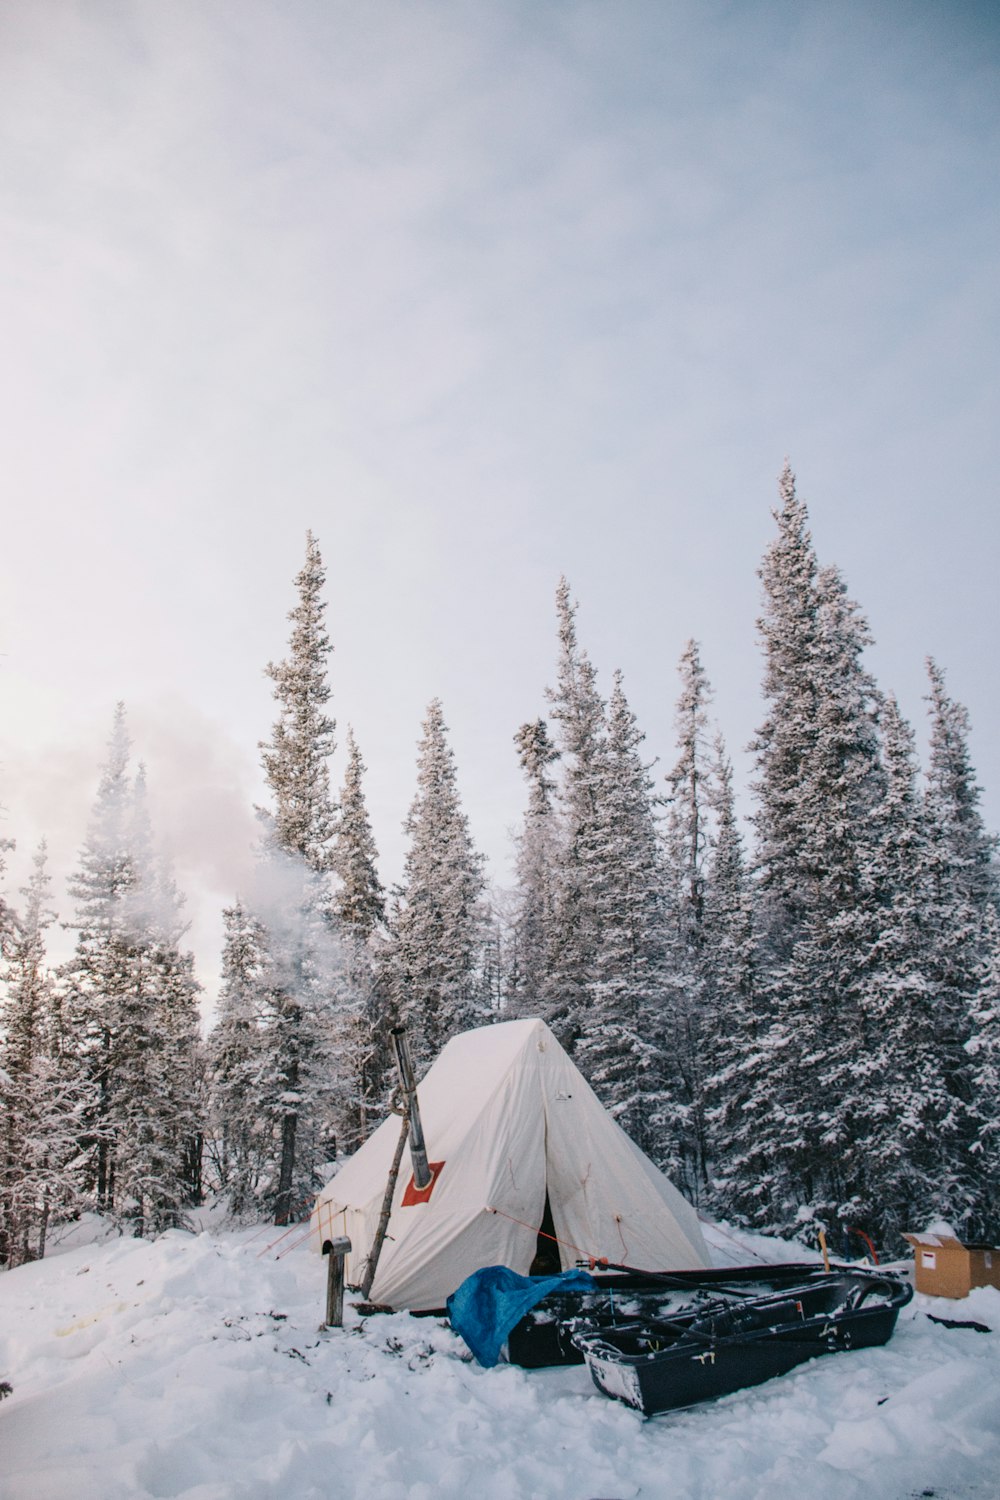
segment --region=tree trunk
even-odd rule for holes
[[[293,1209],[292,1198],[295,1163],[298,1115],[297,1111],[289,1111],[284,1116],[282,1122],[282,1134],[281,1157],[278,1187],[275,1210],[275,1224],[281,1226],[289,1224]]]

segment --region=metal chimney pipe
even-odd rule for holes
[[[413,1170],[414,1186],[419,1191],[426,1189],[432,1181],[419,1112],[413,1068],[405,1028],[397,1026],[391,1033],[399,1076],[401,1093],[408,1113],[409,1125],[409,1146]]]

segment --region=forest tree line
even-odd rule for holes
[[[527,787],[513,890],[492,895],[462,806],[443,707],[433,700],[424,719],[402,881],[386,891],[364,796],[365,761],[350,731],[341,786],[330,781],[335,744],[320,546],[310,533],[284,660],[269,664],[277,717],[261,752],[267,790],[254,882],[226,908],[217,1023],[203,1040],[193,956],[186,950],[183,900],[155,844],[141,766],[134,771],[124,709],[118,708],[85,840],[70,887],[76,950],[60,967],[48,964],[46,934],[54,920],[43,844],[17,906],[0,904],[0,1105],[0,1259],[12,1266],[42,1254],[53,1226],[89,1209],[140,1235],[178,1224],[207,1195],[223,1195],[235,1219],[303,1217],[326,1173],[372,1131],[392,1099],[389,1029],[405,1024],[420,1069],[461,1029],[520,1016],[543,1015],[619,1123],[701,1210],[759,1230],[800,1235],[852,1225],[897,1252],[902,1231],[944,1218],[969,1239],[1000,1236],[1000,876],[969,754],[967,712],[949,697],[942,670],[928,662],[929,761],[921,771],[910,726],[863,665],[870,632],[838,569],[819,563],[789,467],[780,476],[776,534],[761,563],[764,719],[753,741],[752,840],[743,840],[727,751],[710,718],[711,688],[695,641],[680,657],[675,763],[655,777],[619,671],[605,700],[577,630],[576,607],[565,579],[557,589],[557,657],[548,713],[513,735]]]

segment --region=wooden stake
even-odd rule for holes
[[[409,1115],[404,1109],[402,1117],[402,1126],[388,1179],[379,1221],[361,1287],[362,1299],[367,1301],[373,1284],[382,1247],[388,1227],[391,1212],[392,1200],[401,1162],[409,1131]]]
[[[328,1268],[325,1328],[342,1327],[345,1266],[345,1258],[352,1248],[350,1239],[346,1237],[337,1237],[324,1245],[324,1254],[328,1256]]]
[[[831,1268],[827,1248],[827,1244],[825,1230],[821,1227],[818,1231],[818,1238],[823,1260],[825,1271],[829,1272]]]

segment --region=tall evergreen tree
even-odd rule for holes
[[[351,729],[347,732],[347,764],[340,799],[340,813],[333,853],[333,867],[340,881],[333,896],[343,954],[344,1000],[338,1032],[339,1076],[342,1081],[342,1096],[338,1113],[338,1143],[344,1151],[353,1151],[367,1136],[380,1111],[388,1058],[384,1002],[376,977],[376,945],[384,930],[386,915],[385,893],[377,869],[377,851],[368,812],[363,783],[365,765]]]
[[[987,915],[984,934],[984,952],[979,986],[971,1011],[972,1033],[967,1044],[971,1065],[971,1085],[974,1132],[970,1150],[976,1194],[969,1230],[971,1235],[996,1245],[1000,1233],[1000,920],[992,910]]]
[[[947,695],[944,673],[931,658],[926,662],[931,689],[928,696],[931,718],[930,762],[927,779],[926,802],[933,838],[940,852],[941,880],[946,866],[950,888],[984,918],[988,908],[997,909],[1000,898],[997,863],[997,839],[986,831],[980,809],[981,790],[976,783],[968,743],[970,724],[967,709]]]
[[[439,699],[429,705],[418,750],[417,791],[403,828],[409,837],[402,885],[396,896],[390,920],[390,939],[386,957],[386,980],[393,1021],[408,1026],[415,1060],[422,1064],[432,1060],[449,1037],[485,1018],[481,968],[484,933],[484,893],[483,858],[475,850],[459,796],[456,769]]]
[[[262,763],[272,800],[271,808],[259,811],[265,827],[265,844],[285,856],[297,856],[309,870],[318,873],[331,869],[337,810],[330,791],[329,760],[335,749],[335,721],[327,715],[327,705],[331,696],[326,665],[333,648],[325,628],[325,603],[321,595],[326,577],[317,540],[308,531],[305,564],[294,579],[299,601],[287,616],[292,626],[287,657],[279,663],[270,662],[265,671],[274,684],[274,697],[280,711],[270,741],[261,743]]]
[[[87,1181],[97,1208],[126,1223],[139,1235],[177,1222],[197,1185],[199,1125],[195,1082],[198,1044],[197,991],[192,956],[179,949],[184,930],[177,891],[153,854],[142,774],[134,781],[128,773],[129,747],[123,708],[119,705],[91,822],[70,891],[76,900],[76,953],[63,969],[68,1017],[76,1033],[76,1055],[93,1103],[82,1134]]]
[[[848,929],[855,946],[852,963],[844,968],[843,1001],[853,1025],[842,1033],[840,1054],[829,1059],[831,1096],[844,1099],[845,1122],[841,1170],[845,1188],[844,1217],[870,1230],[892,1248],[902,1248],[902,1230],[955,1214],[965,1196],[962,1164],[964,1107],[949,1085],[941,1028],[942,1014],[933,979],[933,921],[928,919],[932,897],[929,831],[917,784],[917,765],[912,732],[891,695],[883,707],[882,729],[885,796],[871,817],[872,857],[865,874],[868,896]]]
[[[550,740],[547,723],[541,718],[521,726],[514,738],[529,791],[523,827],[517,839],[516,856],[517,881],[511,923],[511,959],[506,984],[506,1004],[509,1015],[534,1015],[546,1006],[550,985],[550,973],[555,943],[556,881],[561,849],[561,830],[554,802],[555,781],[550,771],[560,754]]]
[[[601,942],[599,889],[604,876],[599,857],[601,838],[600,792],[606,768],[604,704],[598,692],[595,669],[576,638],[576,605],[571,599],[567,580],[562,578],[556,593],[559,653],[556,686],[548,691],[561,767],[557,796],[562,828],[555,874],[553,940],[544,997],[547,1015],[565,1045],[572,1049],[583,1027],[595,961]]]
[[[230,1213],[236,1218],[253,1217],[258,1207],[258,1194],[273,1158],[273,1131],[270,1118],[261,1105],[267,1090],[267,1061],[264,1049],[265,977],[268,966],[265,929],[239,898],[223,912],[224,938],[217,1020],[209,1038],[208,1065],[212,1131],[210,1149],[216,1187],[226,1194]]]
[[[752,747],[757,753],[759,926],[763,961],[758,997],[769,1014],[765,1042],[758,1052],[760,1075],[753,1087],[770,1095],[769,1129],[759,1148],[766,1151],[770,1169],[758,1186],[757,1217],[786,1228],[807,1222],[809,1212],[826,1221],[837,1217],[851,1187],[843,1177],[850,1111],[842,1067],[856,1019],[843,995],[851,990],[870,885],[866,875],[873,851],[873,814],[884,794],[876,722],[879,695],[860,661],[868,630],[835,569],[819,569],[791,470],[786,466],[780,481],[779,535],[763,559],[765,613],[760,623],[765,652],[764,690],[770,709]]]
[[[268,1191],[277,1224],[286,1223],[317,1186],[319,1168],[328,1151],[333,1092],[331,1043],[336,1009],[332,994],[339,966],[333,939],[331,871],[337,810],[331,794],[328,761],[334,749],[335,724],[326,711],[330,696],[326,664],[332,649],[324,624],[324,572],[318,544],[307,532],[306,560],[295,580],[299,600],[288,616],[292,625],[287,658],[267,666],[279,712],[270,741],[261,744],[263,766],[272,806],[259,810],[264,829],[260,891],[268,909],[256,912],[267,928],[268,967],[263,992],[266,1009],[262,1025],[262,1044],[269,1058],[268,1087],[261,1104],[273,1119],[276,1157]]]
[[[668,1163],[695,1203],[702,1199],[708,1179],[708,1136],[705,1093],[706,1047],[710,1034],[706,1027],[707,986],[705,930],[705,899],[711,834],[710,747],[708,713],[711,692],[696,642],[687,642],[679,666],[681,689],[677,705],[678,760],[666,778],[668,786],[664,858],[667,896],[669,977],[662,1040],[666,1110],[664,1127],[669,1144]]]
[[[982,1118],[976,1094],[975,1072],[968,1048],[981,1030],[984,979],[990,972],[998,899],[996,840],[986,832],[979,808],[980,796],[968,746],[969,720],[966,709],[948,696],[942,671],[929,660],[931,732],[930,757],[924,802],[929,840],[929,881],[923,916],[930,936],[929,979],[934,995],[936,1045],[956,1116],[957,1161],[950,1187],[949,1217],[958,1226],[975,1227],[981,1196],[981,1156],[970,1149],[981,1140]]]
[[[46,933],[55,916],[48,908],[51,881],[47,873],[44,840],[34,858],[31,878],[22,891],[25,901],[23,911],[12,923],[3,975],[4,996],[0,1009],[0,1095],[3,1106],[3,1133],[0,1139],[0,1259],[13,1266],[43,1254],[50,1220],[72,1210],[79,1200],[71,1166],[76,1155],[82,1094],[72,1072],[63,1065],[59,996],[46,963]]]
[[[122,703],[117,704],[108,750],[77,871],[69,883],[69,892],[76,902],[76,920],[68,925],[77,932],[75,954],[64,967],[63,978],[84,1077],[93,1085],[94,1097],[83,1139],[87,1164],[84,1185],[91,1190],[98,1212],[113,1211],[115,1204],[115,1174],[118,1154],[117,1107],[129,1042],[124,1023],[124,1010],[131,985],[133,946],[125,901],[137,878],[131,843],[131,782],[128,772],[130,746]]]
[[[366,767],[350,727],[347,736],[347,762],[340,800],[340,813],[331,859],[332,866],[340,880],[334,896],[334,910],[341,923],[360,939],[367,942],[385,922],[385,894],[377,869],[378,854],[366,803],[363,780]]]
[[[608,709],[606,737],[594,762],[597,817],[589,894],[599,939],[586,982],[587,1003],[581,1016],[577,1053],[579,1064],[606,1107],[642,1149],[656,1152],[661,1108],[665,935],[662,867],[654,814],[650,768],[639,752],[644,739],[624,693],[622,673],[616,672]]]
[[[732,769],[721,736],[716,736],[709,789],[715,821],[715,836],[704,887],[703,920],[703,979],[704,1098],[710,1172],[707,1200],[725,1216],[736,1211],[740,1184],[757,1181],[758,1161],[754,1160],[760,1132],[755,1112],[767,1107],[766,1098],[744,1087],[759,1045],[759,1020],[755,998],[757,971],[753,922],[753,893],[747,871],[735,806]]]

